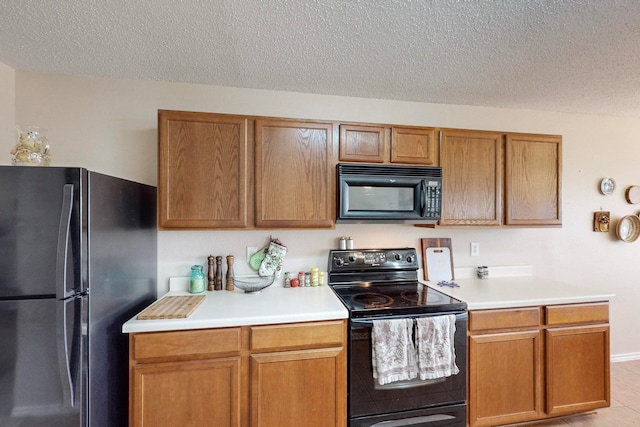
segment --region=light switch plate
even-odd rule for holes
[[[478,256],[480,255],[480,251],[479,244],[478,242],[471,242],[470,245],[470,255],[473,256]]]

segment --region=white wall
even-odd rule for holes
[[[608,234],[592,232],[593,211],[610,210],[614,221],[639,209],[623,200],[626,186],[640,183],[638,171],[640,120],[543,112],[415,103],[143,81],[130,81],[49,75],[17,71],[15,121],[40,125],[48,129],[54,165],[76,165],[152,184],[156,183],[157,109],[168,109],[292,117],[557,134],[563,135],[563,227],[555,229],[528,229],[448,228],[431,230],[402,225],[338,225],[335,230],[280,231],[276,230],[250,231],[159,232],[159,293],[166,291],[168,277],[187,275],[191,264],[205,264],[207,255],[236,255],[236,274],[250,273],[244,262],[245,245],[260,246],[272,235],[281,239],[289,248],[284,269],[293,271],[306,270],[313,265],[326,266],[328,249],[335,246],[337,236],[352,235],[359,247],[418,246],[421,237],[452,237],[455,266],[532,264],[536,275],[612,291],[619,296],[611,304],[611,353],[620,358],[640,356],[640,320],[635,314],[640,295],[637,263],[640,243],[624,243],[616,240],[614,231]],[[614,177],[619,186],[613,196],[602,196],[598,190],[599,181],[604,176]],[[479,242],[481,256],[469,257],[470,241]],[[13,142],[0,141],[0,155],[4,161]]]
[[[14,134],[15,124],[15,70],[9,67],[4,64],[0,63],[0,146],[2,150],[0,154],[0,164],[10,164],[10,157],[8,153],[15,142]]]

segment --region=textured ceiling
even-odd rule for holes
[[[640,117],[640,1],[632,0],[198,0],[0,0],[0,62],[19,70],[117,78],[153,80],[412,101]]]

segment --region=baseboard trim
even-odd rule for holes
[[[626,353],[628,354],[624,354],[612,355],[610,359],[611,363],[630,361],[635,360],[639,360],[640,358],[640,353]]]

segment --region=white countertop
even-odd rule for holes
[[[546,305],[608,301],[616,296],[612,292],[602,289],[594,289],[532,276],[510,276],[508,277],[490,277],[486,279],[470,278],[466,277],[452,280],[460,286],[458,287],[439,286],[436,281],[423,281],[421,282],[448,295],[467,303],[469,310],[502,308]]]
[[[128,333],[196,329],[253,325],[344,319],[348,317],[348,311],[328,286],[293,288],[286,288],[274,285],[256,294],[246,294],[237,289],[233,291],[205,291],[206,299],[191,315],[183,319],[137,320],[135,316],[123,325],[122,332]],[[190,295],[187,291],[171,291],[165,295]]]

